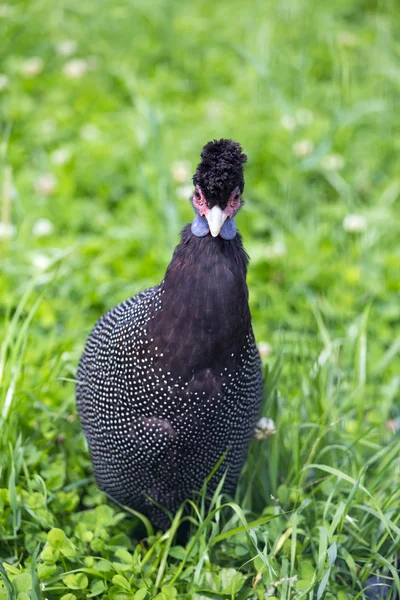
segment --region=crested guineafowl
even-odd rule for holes
[[[246,281],[248,258],[233,219],[241,206],[244,186],[243,165],[247,160],[239,143],[223,139],[207,144],[202,150],[200,162],[193,178],[194,190],[191,202],[196,215],[191,225],[182,228],[181,238],[161,283],[123,302],[99,319],[87,341],[77,372],[77,404],[79,416],[87,439],[98,485],[114,499],[147,515],[154,525],[164,530],[171,524],[168,512],[173,514],[184,500],[193,497],[221,459],[220,463],[208,484],[207,493],[212,494],[225,472],[223,491],[230,493],[234,491],[259,411],[262,393],[260,360],[252,329]]]

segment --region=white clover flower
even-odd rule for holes
[[[25,76],[29,78],[33,78],[40,74],[43,70],[44,64],[43,60],[39,57],[31,57],[23,63],[22,67],[22,71]]]
[[[181,199],[188,200],[190,197],[193,191],[193,185],[189,184],[184,184],[186,185],[177,186],[176,189],[176,196]]]
[[[2,91],[8,87],[8,81],[9,83],[8,77],[4,74],[0,74],[0,91]]]
[[[41,253],[37,253],[32,256],[32,263],[35,268],[40,271],[47,269],[51,262],[51,258],[46,255]]]
[[[35,183],[35,189],[37,193],[44,195],[51,195],[55,190],[57,183],[57,181],[54,175],[50,173],[41,174],[37,179]]]
[[[304,108],[300,108],[296,111],[295,116],[296,120],[298,124],[303,125],[311,125],[314,121],[314,114],[309,110]]]
[[[58,43],[56,47],[57,52],[62,56],[66,57],[70,56],[76,52],[78,48],[78,43],[74,40],[68,39],[70,40],[64,40]]]
[[[286,114],[281,116],[280,123],[282,127],[289,131],[293,131],[296,127],[296,121],[294,117],[290,115]]]
[[[359,332],[359,327],[354,323],[353,323],[349,325],[347,329],[347,336],[354,339],[356,338]]]
[[[223,111],[223,104],[218,100],[208,100],[210,101],[206,102],[205,108],[206,114],[209,119],[214,119],[218,118],[222,115]]]
[[[40,125],[40,132],[46,135],[48,135],[54,132],[56,128],[57,125],[55,120],[53,119],[47,119],[43,121],[42,121]]]
[[[299,157],[306,157],[310,155],[313,151],[314,147],[313,141],[305,139],[300,141],[293,144],[292,148],[295,155]]]
[[[325,155],[321,161],[321,164],[323,168],[329,171],[336,171],[341,169],[345,166],[345,162],[343,157],[340,154],[333,153]]]
[[[63,165],[67,163],[70,159],[71,157],[71,152],[66,148],[58,148],[52,152],[50,157],[51,159],[52,164],[57,165]]]
[[[356,46],[358,44],[358,40],[357,36],[353,33],[348,31],[342,31],[338,33],[337,38],[339,44],[343,46],[352,47]]]
[[[78,79],[84,76],[88,69],[88,65],[86,60],[80,59],[73,59],[64,64],[63,71],[64,75],[70,79]]]
[[[356,233],[365,231],[367,227],[367,222],[365,216],[358,214],[349,214],[344,218],[343,223],[343,227],[346,232],[354,232]]]
[[[276,427],[274,422],[271,418],[263,417],[257,421],[255,428],[254,437],[259,440],[264,440],[273,435],[276,434]]]
[[[54,228],[52,223],[49,219],[43,218],[42,219],[38,219],[33,225],[32,230],[33,235],[37,237],[44,237],[49,235],[53,232]]]
[[[79,132],[82,139],[89,141],[94,141],[100,137],[100,133],[99,128],[92,124],[86,124],[81,127]]]
[[[173,180],[178,184],[184,184],[191,180],[191,166],[189,162],[185,160],[177,160],[172,163],[171,168]]]
[[[11,7],[9,4],[3,3],[4,4],[0,4],[0,18],[4,18],[9,16],[11,13]]]
[[[267,258],[271,259],[275,259],[283,257],[286,253],[286,246],[284,242],[282,241],[277,241],[270,245],[267,245],[265,249],[265,254]]]
[[[14,236],[16,231],[15,227],[12,225],[13,224],[0,222],[0,240],[3,239],[8,239]]]
[[[258,344],[258,348],[261,358],[265,360],[266,359],[271,355],[272,351],[272,347],[269,343],[264,341],[260,341]]]

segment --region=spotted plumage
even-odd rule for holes
[[[171,520],[163,507],[173,514],[182,502],[198,492],[220,458],[225,457],[208,485],[210,495],[226,470],[224,490],[230,494],[234,491],[259,410],[262,388],[260,361],[251,326],[246,279],[247,257],[239,234],[228,240],[215,233],[215,218],[223,220],[222,210],[228,210],[230,189],[224,184],[221,189],[225,195],[215,210],[215,194],[209,206],[205,198],[205,217],[214,233],[198,237],[186,226],[161,284],[129,299],[107,313],[98,321],[89,337],[78,368],[77,401],[79,415],[87,438],[97,482],[113,498],[148,515],[155,526],[166,529]],[[241,148],[228,140],[221,140],[215,143],[234,153],[236,168],[244,162],[236,157]],[[229,171],[229,185],[234,188],[238,185]],[[214,183],[213,192],[218,195],[218,185]],[[218,180],[225,182],[223,172]],[[231,206],[228,219],[234,214]],[[218,154],[213,145],[213,157]]]

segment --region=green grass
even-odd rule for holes
[[[0,74],[1,147],[0,278],[0,560],[0,599],[167,599],[360,598],[369,574],[396,575],[394,586],[400,591],[395,565],[400,546],[400,438],[385,423],[400,416],[400,245],[399,107],[400,7],[394,0],[245,2],[204,0],[185,4],[177,0],[83,1],[16,0],[0,7]],[[204,492],[193,512],[192,535],[185,549],[176,542],[179,513],[170,531],[162,536],[138,516],[109,503],[96,487],[74,402],[74,372],[87,335],[97,317],[120,301],[161,280],[183,224],[191,218],[184,172],[179,183],[171,172],[175,161],[186,160],[193,174],[203,143],[219,136],[239,139],[248,155],[246,204],[237,221],[251,259],[248,283],[256,338],[270,344],[263,415],[274,418],[277,434],[264,441],[253,440],[235,499],[216,496],[209,516],[203,511]],[[366,218],[363,231],[351,232],[342,227],[345,217],[354,213]],[[82,78],[70,79],[63,66],[74,58],[84,59]],[[64,39],[78,43],[71,57],[62,56],[57,48]],[[38,219],[48,219],[53,226],[47,235],[38,235]],[[27,60],[36,56],[43,61],[36,76]],[[44,190],[43,174],[53,175]]]

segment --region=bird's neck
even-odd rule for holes
[[[181,242],[176,249],[161,286],[162,290],[161,310],[155,314],[149,325],[149,334],[162,347],[170,347],[172,352],[178,351],[182,354],[181,359],[187,362],[191,360],[214,364],[225,364],[229,356],[238,356],[251,329],[246,276],[248,259],[239,234],[232,240],[227,241],[219,237],[214,238],[209,235],[202,238],[193,236],[188,225],[182,231]],[[169,339],[159,339],[167,335]]]
[[[247,267],[249,259],[247,254],[243,247],[241,235],[238,232],[233,239],[229,240],[223,239],[220,235],[214,238],[210,234],[198,237],[192,234],[190,225],[186,225],[181,232],[181,242],[176,248],[169,266],[166,273],[165,280],[177,271],[187,268],[191,269],[193,265],[198,264],[205,266],[209,269],[218,266],[230,269],[231,271],[241,275],[246,279]]]

